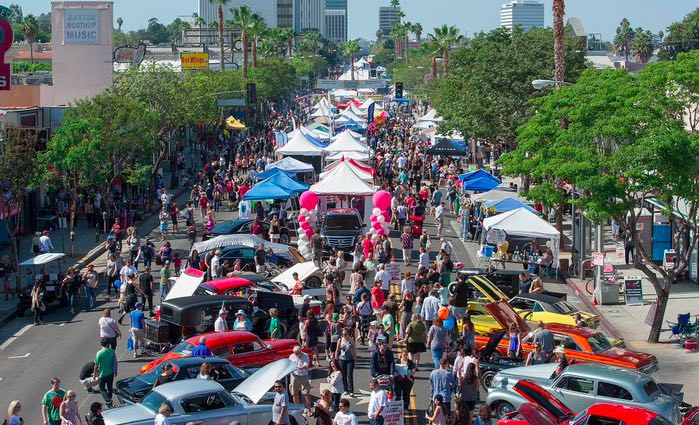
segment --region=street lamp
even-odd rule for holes
[[[532,85],[535,90],[542,90],[545,88],[552,87],[556,85],[558,83],[562,85],[572,85],[574,84],[563,81],[560,81],[540,79],[537,79],[532,81]]]

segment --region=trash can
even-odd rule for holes
[[[595,296],[598,303],[602,305],[610,305],[619,304],[619,285],[616,281],[616,279],[610,280],[603,277],[600,282],[600,284],[595,289]]]

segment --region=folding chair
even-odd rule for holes
[[[674,338],[681,342],[685,334],[684,331],[685,328],[689,327],[690,313],[684,314],[678,314],[677,318],[677,322],[666,321],[672,333],[670,339]]]

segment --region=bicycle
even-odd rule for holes
[[[595,267],[592,258],[587,258],[581,263],[575,262],[570,264],[568,272],[570,277],[578,278],[582,281],[585,287],[587,293],[591,295],[594,293],[595,287],[594,271]]]

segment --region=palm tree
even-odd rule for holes
[[[255,16],[250,7],[244,4],[237,8],[230,8],[233,16],[233,23],[236,28],[240,29],[241,33],[241,40],[243,52],[243,74],[244,78],[247,78],[248,70],[248,37],[249,31]]]
[[[617,54],[623,54],[628,61],[631,51],[631,45],[635,38],[634,31],[628,19],[624,18],[620,23],[616,30],[616,35],[614,39],[615,50]]]
[[[402,47],[401,45],[401,49],[402,51],[404,47],[404,58],[407,63],[408,59],[409,47],[410,38],[410,34],[413,28],[413,24],[409,22],[406,22],[401,25],[404,27],[404,37],[401,41]]]
[[[253,68],[257,68],[257,54],[258,44],[267,31],[267,27],[264,18],[258,15],[254,14],[252,22],[249,29],[249,33],[252,40]]]
[[[351,79],[353,82],[355,79],[355,71],[354,67],[355,59],[356,54],[361,50],[361,48],[357,39],[353,39],[341,44],[342,55],[348,57],[350,61]]]
[[[116,20],[118,27],[118,32],[120,32],[122,31],[123,19],[120,17]]]
[[[422,42],[421,35],[422,37],[423,28],[421,24],[419,23],[414,23],[411,30],[411,31],[415,34],[417,43],[419,46]]]
[[[318,53],[322,47],[323,42],[323,38],[319,32],[314,30],[315,31],[309,31],[304,34],[303,44],[305,49],[306,50],[314,54],[318,54]]]
[[[296,36],[296,32],[291,28],[282,28],[278,33],[279,38],[280,42],[285,44],[285,48],[287,56],[290,57],[293,55],[293,44]]]
[[[403,44],[406,34],[406,27],[402,25],[398,22],[393,22],[391,28],[391,36],[394,42],[394,55],[396,60],[401,57]]]
[[[556,86],[561,86],[565,79],[565,45],[564,47],[565,35],[564,17],[565,13],[565,0],[553,0],[552,8],[553,12],[554,47],[554,78]]]
[[[638,63],[647,63],[653,54],[654,48],[653,38],[652,33],[639,27],[635,31],[631,49]]]
[[[33,53],[33,43],[35,43],[38,36],[39,30],[39,24],[34,15],[30,14],[24,18],[22,23],[21,30],[25,38],[29,45],[30,49],[30,54],[31,64],[35,63],[34,62]]]
[[[204,26],[205,22],[205,20],[196,12],[192,14],[192,19],[193,25],[199,28],[201,28]]]
[[[219,37],[220,51],[220,65],[222,72],[225,68],[224,53],[224,14],[223,7],[231,0],[208,0],[212,3],[217,4],[218,26]]]
[[[459,29],[455,26],[449,26],[445,24],[440,27],[434,28],[434,34],[429,34],[429,39],[437,46],[438,46],[443,58],[445,75],[448,75],[449,61],[449,55],[450,47],[455,44],[459,43],[465,38],[459,34]]]

